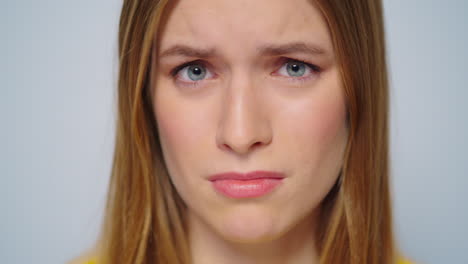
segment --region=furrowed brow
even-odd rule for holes
[[[180,44],[176,44],[161,52],[162,53],[158,56],[161,58],[166,57],[176,56],[189,57],[194,57],[205,58],[212,57],[216,55],[216,53],[214,49],[201,49],[192,47],[185,45]]]
[[[305,53],[313,55],[327,55],[328,52],[324,49],[316,45],[308,43],[302,42],[294,42],[292,43],[282,44],[278,45],[274,44],[269,44],[258,48],[259,53],[264,55],[277,56],[286,54],[297,53]]]
[[[326,50],[316,45],[310,43],[300,42],[292,42],[294,43],[280,44],[269,44],[261,46],[257,50],[261,55],[268,56],[277,56],[286,54],[297,53],[302,53],[314,55],[331,56]],[[161,52],[158,58],[173,57],[171,56],[190,57],[205,58],[209,58],[213,57],[217,55],[217,51],[213,48],[207,49],[197,48],[182,44],[176,44]]]

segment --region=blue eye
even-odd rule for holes
[[[175,75],[182,81],[187,82],[195,82],[203,80],[207,78],[211,78],[213,75],[205,66],[199,63],[194,63],[187,65],[183,66],[182,65],[180,69],[176,71]]]
[[[303,76],[306,71],[306,66],[304,63],[298,62],[288,62],[286,65],[288,74],[291,76],[295,77],[299,77]]]
[[[202,80],[206,75],[206,69],[203,67],[199,65],[190,65],[192,66],[187,66],[187,73],[189,78],[194,81]]]
[[[310,76],[311,75],[316,74],[320,72],[320,69],[316,66],[303,62],[295,60],[289,60],[281,66],[282,67],[278,70],[278,74],[283,76],[295,78],[305,78]]]

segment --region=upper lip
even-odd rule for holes
[[[253,171],[251,172],[244,173],[234,172],[227,172],[213,175],[209,177],[210,182],[211,181],[222,180],[249,180],[265,178],[274,179],[281,179],[285,177],[282,173],[269,171]]]

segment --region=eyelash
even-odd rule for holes
[[[274,72],[280,71],[279,70],[289,63],[299,63],[303,64],[310,69],[312,76],[291,77],[286,77],[271,73],[272,75],[287,78],[292,82],[296,82],[303,83],[314,77],[314,76],[319,74],[323,71],[319,66],[306,62],[302,60],[287,58],[283,58],[281,61],[281,67]],[[199,65],[205,68],[209,68],[205,62],[201,60],[194,60],[180,65],[176,67],[170,71],[171,76],[177,81],[177,75],[181,73],[179,72],[186,67],[194,65]],[[198,81],[190,81],[192,82],[181,81],[184,86],[188,86],[193,87],[198,86],[203,80]]]

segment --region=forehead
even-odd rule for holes
[[[160,32],[158,50],[162,50],[166,48],[180,43],[205,47],[213,47],[232,51],[241,49],[246,50],[260,46],[265,43],[280,43],[304,41],[309,41],[327,51],[332,52],[331,42],[328,28],[320,12],[310,0],[183,0],[171,1],[166,11],[166,16],[162,23],[162,27]]]

